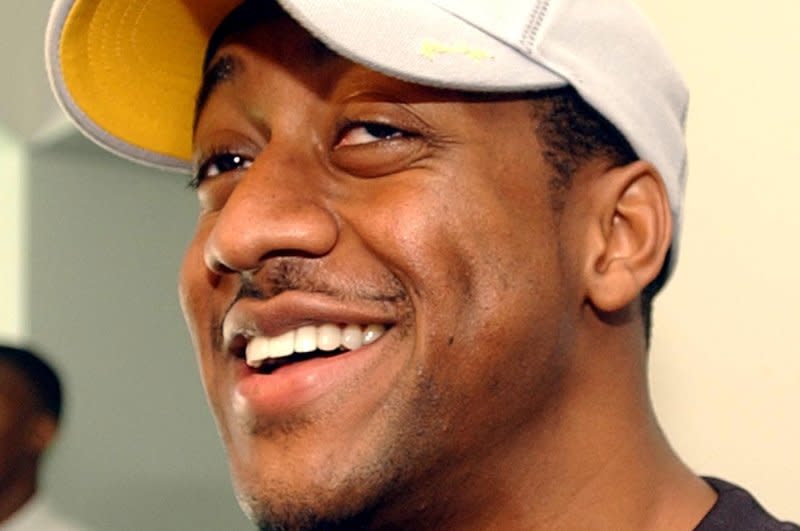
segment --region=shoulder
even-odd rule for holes
[[[781,522],[768,513],[748,492],[740,487],[716,478],[703,478],[718,493],[718,500],[694,531],[800,531],[800,527],[790,522]]]

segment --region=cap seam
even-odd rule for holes
[[[529,16],[524,29],[520,45],[530,56],[532,54],[534,43],[542,26],[550,5],[550,0],[541,0],[534,9]]]

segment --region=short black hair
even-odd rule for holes
[[[605,157],[616,166],[624,166],[640,158],[622,133],[610,122],[583,99],[572,86],[533,92],[529,96],[536,135],[542,146],[544,159],[555,170],[550,182],[555,209],[562,208],[561,192],[569,188],[573,176],[584,164],[597,157]],[[666,282],[669,252],[659,274],[641,293],[641,309],[646,341],[649,346],[652,324],[652,300]]]
[[[25,348],[0,345],[0,364],[6,364],[21,373],[28,381],[33,389],[42,409],[59,422],[62,412],[63,402],[61,382],[56,372],[40,355],[29,349]]]

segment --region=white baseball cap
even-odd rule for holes
[[[648,21],[630,0],[276,0],[299,24],[338,54],[377,71],[419,84],[480,92],[518,92],[542,90],[569,85],[623,134],[640,158],[654,164],[665,182],[673,217],[672,262],[676,255],[686,174],[685,119],[688,97],[685,85]],[[52,8],[46,39],[47,70],[58,101],[80,130],[100,145],[134,161],[166,169],[190,171],[192,127],[196,94],[201,84],[203,60],[212,32],[242,0],[56,0]]]

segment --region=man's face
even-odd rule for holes
[[[360,67],[325,51],[291,21],[282,18],[233,37],[216,54],[218,84],[200,113],[194,142],[202,173],[198,188],[201,214],[182,267],[180,285],[182,305],[198,355],[203,381],[226,448],[240,501],[253,518],[299,527],[371,511],[376,519],[428,511],[453,493],[504,471],[495,468],[503,453],[540,425],[555,392],[580,304],[569,240],[569,208],[558,214],[551,208],[550,174],[537,144],[527,102],[520,99],[485,99],[405,83]],[[266,362],[258,371],[246,366],[244,353],[262,354],[294,330],[300,351],[307,333],[321,333],[318,347],[331,348],[324,336],[330,329],[359,331],[349,349],[321,350]]]

